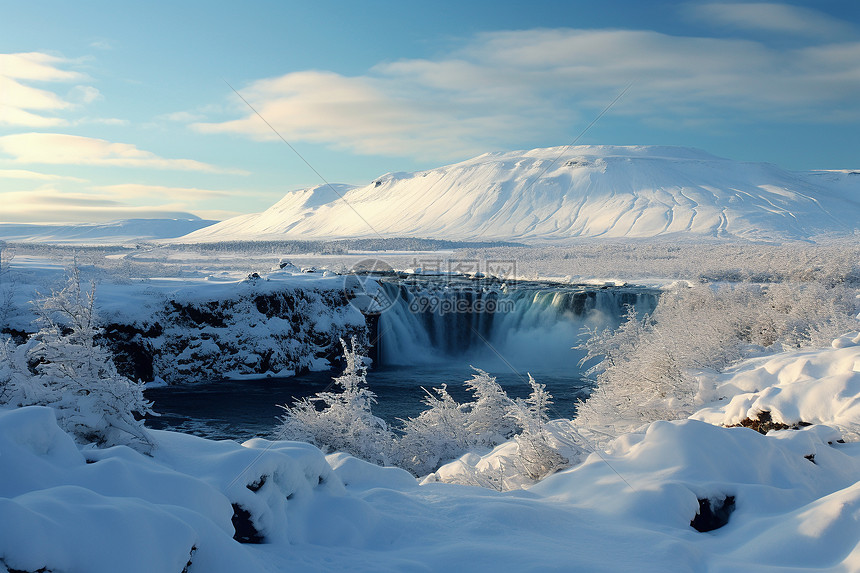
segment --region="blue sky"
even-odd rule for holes
[[[140,2],[19,2],[4,6],[0,39],[0,221],[29,222],[97,221],[188,212],[213,219],[265,209],[289,190],[320,183],[318,178],[227,86],[228,81],[329,181],[362,184],[387,171],[416,171],[462,160],[490,151],[566,145],[631,81],[630,91],[579,141],[583,144],[656,144],[690,146],[738,160],[772,162],[789,169],[860,169],[860,2],[849,0],[805,2],[538,1],[534,2],[425,2]]]

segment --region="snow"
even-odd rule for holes
[[[800,423],[825,424],[841,429],[843,433],[860,436],[860,333],[856,332],[835,339],[830,349],[787,352],[746,362],[711,380],[702,380],[703,385],[714,386],[714,393],[730,398],[729,402],[702,409],[694,417],[713,424],[734,425],[746,418],[757,419],[760,412],[769,412],[774,421],[789,425]]]
[[[257,439],[240,444],[153,430],[156,447],[151,457],[122,446],[101,450],[79,447],[57,425],[52,409],[37,406],[0,411],[0,569],[103,572],[128,571],[180,571],[216,573],[224,571],[503,571],[752,571],[857,571],[860,567],[860,445],[845,429],[858,424],[860,332],[841,337],[829,348],[788,352],[744,362],[710,382],[732,398],[708,406],[688,420],[655,422],[613,441],[605,452],[589,454],[582,462],[523,490],[500,493],[489,489],[445,483],[419,484],[403,470],[377,467],[341,453],[326,456],[308,444]],[[761,434],[746,428],[717,426],[762,406],[788,422],[798,417],[812,426]],[[702,499],[720,500],[734,496],[735,508],[726,525],[706,534],[690,527]],[[233,505],[243,507],[265,543],[243,544],[233,540]]]
[[[174,253],[175,261],[163,256],[153,256],[154,262],[140,261],[136,256],[147,257],[148,251],[129,250],[124,254],[132,258],[119,261],[119,268],[111,266],[112,260],[99,259],[93,266],[78,263],[86,289],[90,280],[96,281],[96,306],[101,324],[131,328],[140,333],[136,339],[153,359],[154,375],[169,383],[245,377],[249,375],[293,374],[302,369],[320,370],[329,368],[324,340],[333,346],[342,334],[364,328],[364,318],[356,308],[343,300],[344,278],[333,273],[302,272],[293,265],[264,272],[274,264],[270,255],[256,278],[249,278],[248,273],[222,267],[236,262],[228,256],[215,263],[198,254],[196,259],[187,259],[188,253]],[[0,278],[0,295],[7,306],[0,306],[4,326],[26,332],[36,331],[31,301],[52,290],[61,280],[64,268],[52,259],[25,255],[14,257]],[[255,303],[261,296],[275,304],[283,302],[283,313],[265,312]],[[202,318],[195,322],[190,311],[200,311]],[[217,315],[212,325],[205,320],[208,315]]]
[[[232,218],[182,237],[182,242],[363,237],[432,237],[453,240],[496,240],[563,243],[577,238],[712,237],[755,239],[806,239],[823,234],[852,235],[860,220],[860,178],[846,172],[789,172],[768,164],[735,162],[692,149],[655,146],[582,146],[484,154],[468,161],[423,172],[388,174],[362,187],[338,185],[336,194],[326,185],[291,192],[265,212]]]

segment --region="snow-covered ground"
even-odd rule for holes
[[[852,235],[860,220],[860,175],[851,171],[788,172],[770,164],[744,163],[716,157],[700,150],[657,146],[582,146],[490,153],[453,165],[416,173],[387,173],[365,186],[325,185],[291,192],[263,213],[242,215],[194,232],[180,240],[189,242],[362,237],[428,237],[455,240],[494,240],[565,243],[583,237],[617,238],[670,237],[731,237],[749,239],[804,239],[823,234]]]
[[[215,442],[171,432],[153,432],[157,446],[151,458],[121,446],[104,450],[80,449],[56,424],[52,410],[38,406],[0,412],[0,570],[84,572],[355,571],[860,571],[860,443],[855,441],[860,399],[860,332],[840,337],[830,348],[796,351],[744,362],[714,382],[715,391],[726,396],[689,420],[654,423],[612,442],[606,452],[590,454],[580,465],[556,474],[527,489],[502,493],[476,487],[438,483],[420,485],[405,471],[374,466],[342,454],[325,455],[311,446],[292,442]],[[768,407],[775,421],[813,423],[798,430],[782,430],[763,435],[744,427],[725,428],[707,422],[734,422]],[[702,506],[725,509],[728,524],[709,532],[698,532],[690,524]]]
[[[517,449],[511,441],[486,454],[469,454],[420,481],[401,470],[374,466],[341,453],[327,455],[306,444],[262,440],[218,442],[171,432],[150,431],[156,446],[151,457],[122,446],[102,450],[79,446],[58,426],[52,409],[37,407],[0,410],[0,571],[190,571],[510,571],[719,571],[860,571],[860,441],[860,332],[839,337],[832,346],[773,354],[742,362],[720,374],[702,374],[701,384],[714,400],[687,420],[654,422],[610,442],[604,452],[565,451],[577,429],[564,419],[549,424],[550,438],[574,465],[537,483],[513,477],[503,484],[510,492],[434,480],[490,484]],[[518,256],[533,278],[613,272],[619,283],[645,275],[659,285],[681,277],[759,283],[787,281],[856,285],[856,245],[841,243],[828,246],[607,244],[570,249],[501,249],[447,253],[385,253],[383,258],[399,268],[419,268],[432,258],[507,259]],[[203,302],[287,288],[342,290],[343,277],[277,265],[280,253],[207,252],[165,247],[138,249],[81,250],[74,254],[85,277],[101,281],[97,288],[103,314],[145,320],[155,309],[144,301]],[[70,249],[19,248],[0,276],[5,309],[27,309],[27,300],[57,284],[74,257]],[[701,506],[735,508],[722,528],[702,533],[690,526]],[[377,253],[354,253],[334,256],[309,254],[293,258],[299,267],[324,264],[337,269]],[[744,427],[723,428],[754,418],[800,428],[761,434]]]

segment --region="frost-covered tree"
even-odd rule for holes
[[[418,475],[424,475],[434,470],[441,464],[477,448],[491,448],[511,438],[518,430],[516,423],[508,414],[512,401],[493,376],[482,370],[473,367],[475,374],[464,383],[475,399],[460,405],[447,391],[447,385],[433,389],[434,394],[425,390],[424,404],[428,407],[416,417],[403,420],[403,435],[398,443],[399,465]]]
[[[473,436],[477,444],[488,446],[494,446],[511,438],[518,431],[515,423],[507,414],[512,402],[493,376],[482,370],[474,367],[475,372],[471,379],[465,382],[466,387],[475,396],[473,401],[463,405],[466,415],[466,430]]]
[[[451,397],[447,390],[447,385],[443,384],[441,388],[434,388],[435,395],[425,389],[424,403],[428,408],[415,417],[403,420],[403,435],[398,443],[398,465],[417,475],[424,475],[434,470],[443,462],[451,460],[468,451],[478,443],[467,427],[468,419],[458,402]]]
[[[509,467],[471,473],[472,483],[503,489],[510,473],[524,472],[533,480],[539,479],[566,465],[568,460],[559,454],[544,426],[548,420],[548,407],[552,403],[550,394],[529,375],[532,392],[527,399],[511,400],[491,375],[475,368],[476,374],[464,383],[475,397],[474,401],[458,404],[449,394],[445,385],[434,389],[436,396],[427,392],[424,402],[429,407],[416,417],[403,421],[403,436],[398,443],[399,465],[418,475],[426,475],[445,463],[470,452],[487,450],[512,438],[518,443],[517,457]]]
[[[364,358],[357,350],[357,343],[354,337],[349,346],[341,339],[346,366],[343,374],[333,379],[333,384],[341,388],[340,392],[325,391],[301,400],[290,406],[281,406],[285,410],[279,434],[283,438],[309,442],[325,450],[345,452],[368,461],[382,465],[390,464],[394,436],[383,419],[373,416],[372,407],[376,402],[376,396],[367,386]]]
[[[150,402],[143,397],[143,385],[118,374],[109,351],[95,343],[99,332],[95,307],[95,286],[82,290],[78,268],[74,267],[64,288],[34,301],[39,329],[23,346],[15,347],[8,341],[4,347],[6,390],[9,401],[21,406],[43,405],[55,408],[59,424],[81,443],[93,443],[101,446],[128,445],[148,453],[155,446],[143,423],[144,416],[152,411]]]
[[[536,481],[542,479],[567,465],[569,460],[560,454],[557,448],[551,443],[549,435],[545,427],[549,420],[547,412],[549,407],[552,403],[552,397],[546,390],[545,384],[537,383],[529,373],[529,383],[532,390],[528,398],[514,400],[508,410],[508,416],[515,420],[522,432],[514,437],[517,444],[517,461],[529,478]]]
[[[681,284],[663,293],[653,315],[639,318],[631,308],[625,322],[615,331],[592,332],[583,346],[587,350],[586,361],[597,361],[586,373],[594,379],[596,386],[588,400],[579,405],[576,426],[602,443],[620,434],[659,419],[677,419],[687,417],[704,402],[718,398],[702,381],[701,373],[719,371],[749,356],[791,348],[826,345],[839,334],[858,329],[856,290],[839,283],[831,284],[814,282],[759,285],[745,284],[737,285]]]

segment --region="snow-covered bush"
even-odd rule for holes
[[[482,370],[473,367],[475,374],[464,383],[475,399],[461,405],[448,393],[446,385],[433,389],[434,394],[426,390],[424,402],[428,408],[415,417],[403,420],[402,435],[398,443],[398,465],[411,471],[416,475],[425,475],[439,467],[443,463],[477,448],[491,448],[511,438],[518,430],[516,423],[508,414],[513,403],[493,376]]]
[[[398,465],[410,471],[415,475],[424,475],[435,469],[443,462],[453,459],[477,445],[477,437],[468,431],[468,418],[461,405],[454,400],[447,391],[447,385],[440,388],[434,388],[435,396],[425,389],[426,395],[423,403],[429,407],[416,417],[403,420],[403,434],[398,443]]]
[[[625,322],[615,331],[593,332],[583,346],[587,352],[585,361],[595,359],[599,361],[586,372],[595,378],[596,386],[588,400],[579,406],[576,426],[596,433],[593,437],[601,442],[651,421],[686,418],[705,401],[715,398],[713,389],[702,385],[698,373],[720,371],[746,357],[771,351],[827,344],[842,332],[858,329],[856,290],[845,285],[803,284],[737,285],[680,284],[663,294],[653,314],[639,319],[631,309]]]
[[[448,392],[447,385],[427,391],[424,401],[427,408],[415,417],[401,420],[402,426],[394,431],[371,412],[377,398],[367,386],[365,370],[354,339],[351,346],[343,344],[346,369],[333,383],[341,388],[341,392],[324,391],[286,407],[278,437],[308,442],[328,451],[340,451],[377,464],[399,466],[417,476],[426,475],[446,463],[472,451],[486,451],[513,438],[518,446],[516,460],[504,474],[498,489],[502,489],[507,472],[524,473],[534,480],[547,475],[567,463],[544,428],[548,419],[547,408],[552,402],[549,393],[529,375],[532,392],[528,399],[512,401],[493,376],[477,368],[471,379],[464,383],[474,396],[473,401],[460,404]],[[491,484],[495,476],[476,475],[482,486]]]
[[[466,381],[465,385],[474,397],[474,401],[464,404],[467,416],[466,427],[469,433],[476,437],[477,444],[489,446],[501,443],[511,438],[518,430],[517,423],[508,415],[513,402],[497,382],[495,377],[480,369],[472,367],[475,371],[471,379]]]
[[[313,397],[303,399],[291,406],[285,406],[279,438],[306,441],[325,450],[345,452],[371,462],[384,465],[390,463],[394,437],[384,421],[372,413],[372,405],[376,403],[376,396],[367,386],[364,360],[357,350],[357,343],[354,337],[349,346],[341,339],[346,367],[342,375],[333,379],[333,384],[341,388],[341,392],[324,391]]]
[[[483,454],[473,449],[454,460],[441,466],[425,477],[422,483],[444,482],[478,486],[503,491],[527,487],[559,470],[582,460],[586,451],[583,446],[590,448],[567,420],[549,421],[547,411],[553,400],[543,384],[538,384],[530,374],[529,381],[532,391],[528,398],[509,401],[505,417],[513,423],[518,434]]]
[[[552,403],[551,396],[546,390],[545,384],[537,383],[529,373],[529,383],[532,389],[529,397],[525,399],[516,399],[509,408],[508,415],[515,420],[522,432],[514,437],[517,447],[517,462],[527,476],[531,479],[537,481],[566,466],[569,460],[560,454],[555,446],[551,444],[545,426],[548,421],[547,409]]]
[[[103,446],[123,444],[148,452],[153,443],[143,423],[144,415],[152,412],[150,403],[143,397],[143,385],[118,374],[108,350],[96,344],[95,339],[99,331],[94,305],[95,295],[94,284],[88,291],[81,288],[79,271],[74,267],[64,288],[34,302],[39,330],[24,345],[16,346],[7,340],[2,349],[4,366],[0,372],[0,399],[17,406],[44,405],[54,408],[60,425],[82,443],[93,443]]]

